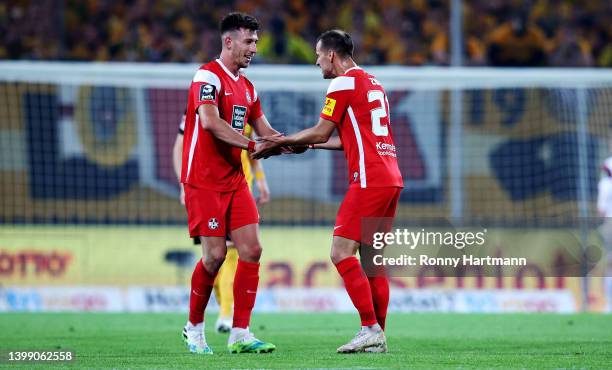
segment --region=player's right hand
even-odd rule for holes
[[[271,141],[257,141],[255,148],[255,152],[251,153],[251,159],[266,159],[271,156],[280,155],[282,152],[281,148],[278,143]]]
[[[184,186],[181,182],[179,185],[180,189],[180,204],[185,205],[185,195]]]

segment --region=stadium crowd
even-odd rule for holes
[[[211,59],[220,47],[217,32],[218,20],[229,11],[238,10],[254,14],[262,24],[256,62],[275,63],[314,63],[313,46],[316,37],[324,30],[339,27],[350,32],[361,50],[356,50],[358,60],[364,64],[427,65],[448,65],[450,60],[449,43],[449,0],[369,0],[365,1],[279,0],[124,0],[8,0],[0,3],[0,59],[161,62],[199,62]],[[553,66],[612,67],[612,2],[607,0],[592,0],[580,2],[572,0],[464,0],[464,65],[520,66]]]

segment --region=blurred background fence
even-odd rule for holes
[[[424,268],[414,276],[394,277],[391,310],[402,311],[608,311],[612,305],[612,280],[606,276],[595,204],[600,165],[612,150],[612,72],[611,2],[495,1],[424,0],[372,2],[266,1],[36,1],[19,0],[0,3],[0,94],[0,310],[186,311],[190,270],[199,250],[189,246],[184,208],[178,203],[178,186],[172,170],[171,153],[192,76],[200,64],[214,58],[220,47],[216,29],[219,19],[230,10],[250,11],[262,24],[257,58],[246,72],[258,90],[267,117],[280,132],[291,133],[314,124],[321,109],[327,85],[314,65],[313,43],[319,32],[336,27],[347,29],[356,40],[356,60],[383,83],[389,95],[392,126],[405,185],[400,202],[396,227],[440,229],[449,225],[486,228],[500,254],[521,246],[552,261],[498,276],[441,276],[439,271]],[[284,156],[263,161],[273,200],[261,208],[264,252],[258,310],[339,311],[352,310],[328,257],[333,219],[346,188],[346,164],[341,152],[309,151],[299,156]],[[559,273],[557,249],[569,243],[579,248],[580,273]],[[589,247],[598,250],[597,267],[587,265]]]
[[[399,153],[399,163],[406,183],[399,209],[399,222],[433,222],[437,219],[461,219],[465,224],[480,221],[499,226],[564,226],[582,217],[597,217],[595,203],[600,164],[607,157],[612,108],[612,78],[607,71],[577,70],[414,69],[395,67],[371,67],[370,72],[378,76],[389,92],[393,129]],[[2,170],[0,220],[7,224],[40,223],[63,224],[185,224],[185,212],[177,201],[178,186],[172,167],[171,151],[186,102],[186,93],[195,65],[58,64],[52,63],[0,62],[4,80],[0,82],[0,111],[2,150]],[[264,225],[329,225],[335,218],[335,208],[347,189],[346,167],[343,152],[310,151],[300,156],[281,156],[264,162],[274,201],[262,210]],[[274,128],[289,134],[315,124],[321,108],[327,83],[313,67],[254,67],[248,71],[262,98],[263,109]]]

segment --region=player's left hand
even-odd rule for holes
[[[264,204],[269,202],[270,200],[270,191],[267,182],[265,178],[261,178],[256,180],[256,185],[258,189],[259,195],[257,199],[257,203],[260,204]]]

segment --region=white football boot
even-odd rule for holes
[[[206,342],[204,331],[204,323],[197,324],[195,326],[188,322],[183,329],[182,335],[184,343],[186,344],[190,352],[198,354],[208,354],[212,355],[213,352]]]
[[[386,338],[382,330],[372,330],[374,329],[363,327],[350,342],[344,345],[340,346],[337,350],[338,353],[357,353],[361,352],[378,353],[387,353],[387,349]]]

